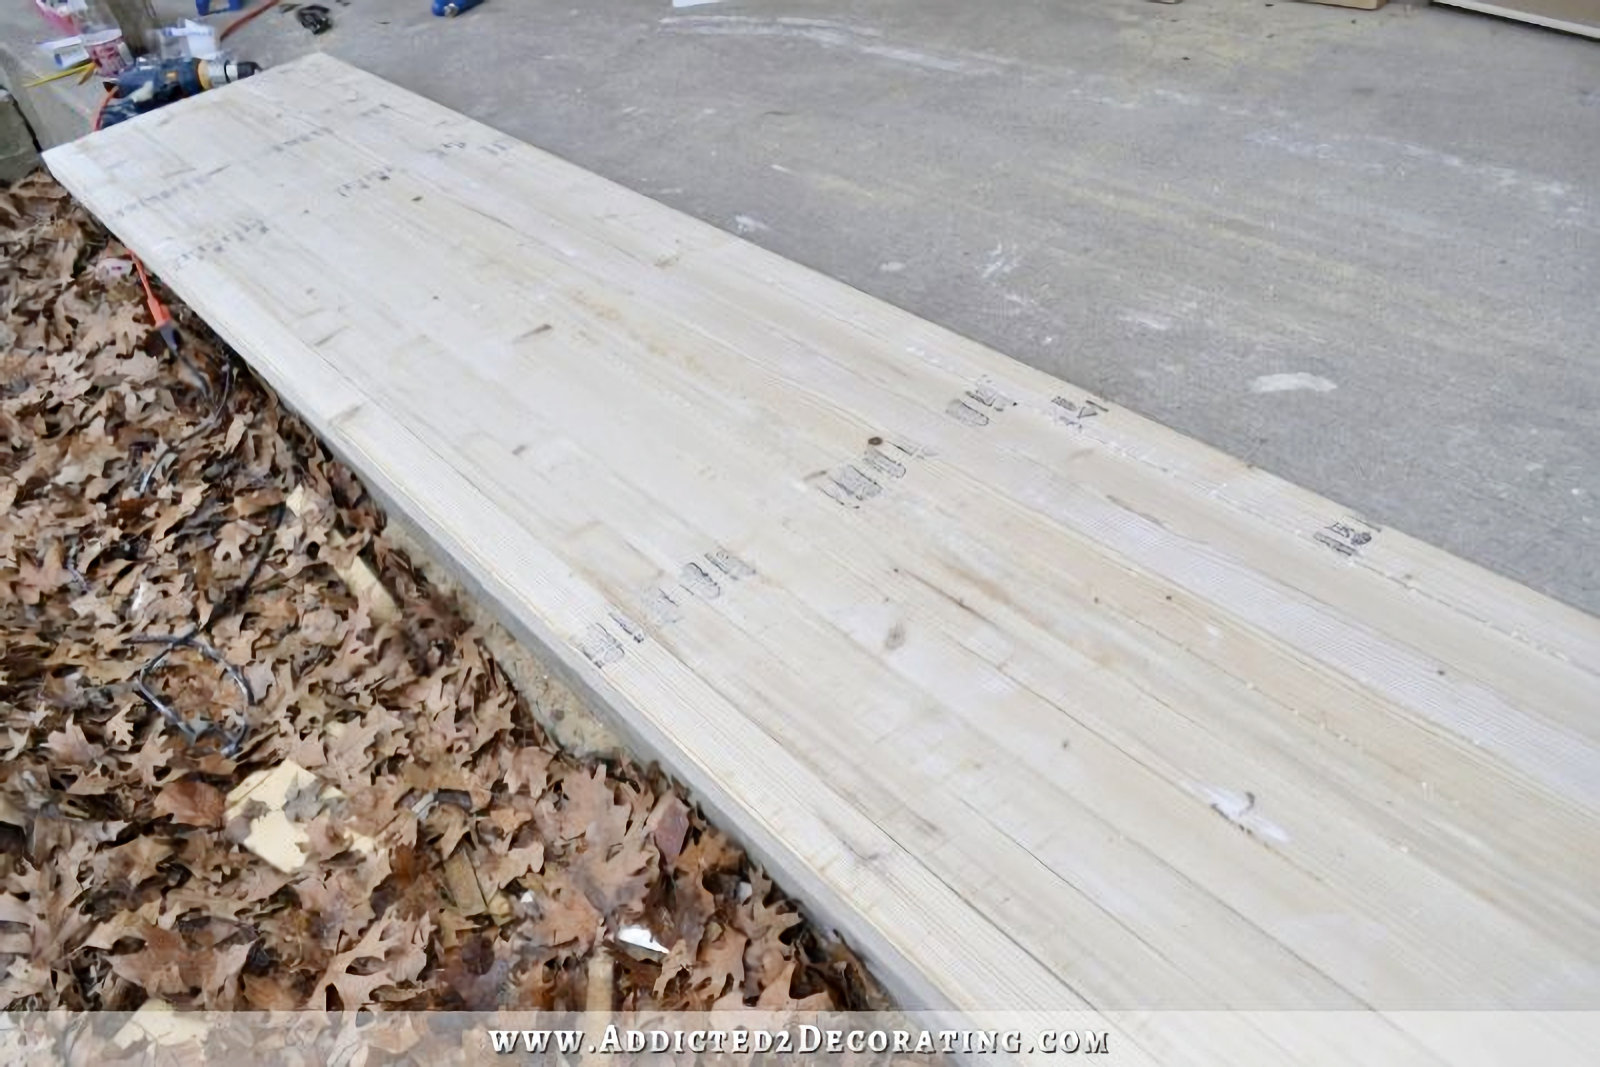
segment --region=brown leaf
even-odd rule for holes
[[[387,915],[371,923],[355,947],[332,958],[314,988],[305,1006],[311,1010],[324,1010],[326,989],[336,990],[344,1011],[348,1013],[370,1004],[374,990],[411,981],[420,973],[427,962],[426,946],[433,927],[426,916],[414,922]]]
[[[186,779],[166,785],[155,798],[155,812],[157,816],[170,815],[179,823],[192,826],[220,828],[223,824],[226,805],[225,795],[216,787],[194,779]]]
[[[68,721],[62,730],[50,734],[46,740],[47,747],[67,766],[80,767],[91,765],[98,760],[104,751],[102,747],[89,742],[77,723]]]
[[[190,949],[179,934],[148,924],[141,933],[146,946],[136,953],[110,957],[111,969],[120,977],[138,986],[153,997],[182,997],[198,991],[200,1007],[230,1009],[239,975],[250,952],[250,944],[240,944],[221,949]]]
[[[738,992],[744,981],[744,955],[748,940],[743,934],[733,930],[725,930],[718,939],[702,950],[700,961],[695,964],[691,973],[690,984],[713,1000],[721,996],[726,987]]]
[[[658,801],[646,824],[663,859],[670,864],[675,863],[682,851],[685,839],[690,827],[689,808],[674,794],[668,793]]]
[[[791,959],[774,981],[761,992],[755,1005],[756,1010],[809,1012],[814,1011],[828,1011],[834,1007],[830,994],[823,992],[799,999],[792,998],[791,988],[795,963]]]

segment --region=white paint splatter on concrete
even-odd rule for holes
[[[669,16],[661,19],[660,24],[669,31],[708,35],[764,36],[806,41],[828,48],[839,48],[928,70],[965,74],[992,74],[1011,64],[1002,57],[951,49],[932,50],[910,48],[884,41],[881,31],[826,19],[792,17],[704,16]]]
[[[1185,787],[1206,801],[1212,809],[1232,823],[1256,837],[1279,844],[1287,844],[1291,837],[1282,827],[1266,818],[1259,812],[1256,794],[1248,791],[1242,792],[1226,788],[1186,782]]]
[[[1262,394],[1293,391],[1329,392],[1337,389],[1337,384],[1329,379],[1303,372],[1263,375],[1254,379],[1248,384],[1251,392]]]
[[[892,274],[902,272],[907,268],[904,262],[891,260],[880,264],[878,268],[879,272]]]
[[[1021,261],[1020,255],[1013,253],[1008,254],[1004,243],[997,243],[996,247],[990,252],[988,261],[980,272],[981,279],[990,280],[996,277],[1007,275],[1014,271]]]
[[[770,230],[770,226],[755,217],[744,214],[739,214],[733,219],[736,232],[740,234],[748,234]]]
[[[672,8],[687,8],[712,4],[721,2],[721,0],[672,0]]]
[[[770,169],[771,169],[777,172],[787,174],[792,172],[790,168],[778,163],[769,163]]]
[[[1165,332],[1173,328],[1172,321],[1158,314],[1140,311],[1129,310],[1118,314],[1119,321],[1146,329],[1159,332]]]

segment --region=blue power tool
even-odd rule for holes
[[[479,5],[484,0],[432,0],[432,11],[435,16],[452,17],[463,13]]]
[[[250,62],[224,62],[213,60],[183,59],[156,61],[146,58],[117,75],[110,87],[113,94],[101,113],[99,128],[105,128],[176,101],[257,73],[260,66]]]

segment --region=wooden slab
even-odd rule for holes
[[[1504,3],[1495,3],[1484,0],[1435,0],[1443,4],[1595,38],[1600,38],[1600,0],[1508,0]]]
[[[1600,1004],[1600,623],[1007,358],[331,59],[314,56],[50,152],[49,165],[528,636],[862,951],[905,1001],[930,1006],[1033,1008],[1553,1008]]]

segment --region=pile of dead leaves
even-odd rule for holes
[[[382,518],[353,477],[182,308],[183,358],[171,358],[153,337],[130,256],[47,179],[35,176],[0,194],[0,759],[0,1007],[133,1010],[150,999],[199,1008],[563,1008],[862,1007],[879,1003],[849,955],[810,932],[788,902],[662,780],[626,763],[583,763],[555,749],[471,630],[382,537]],[[352,593],[350,577],[369,566],[387,588]]]

